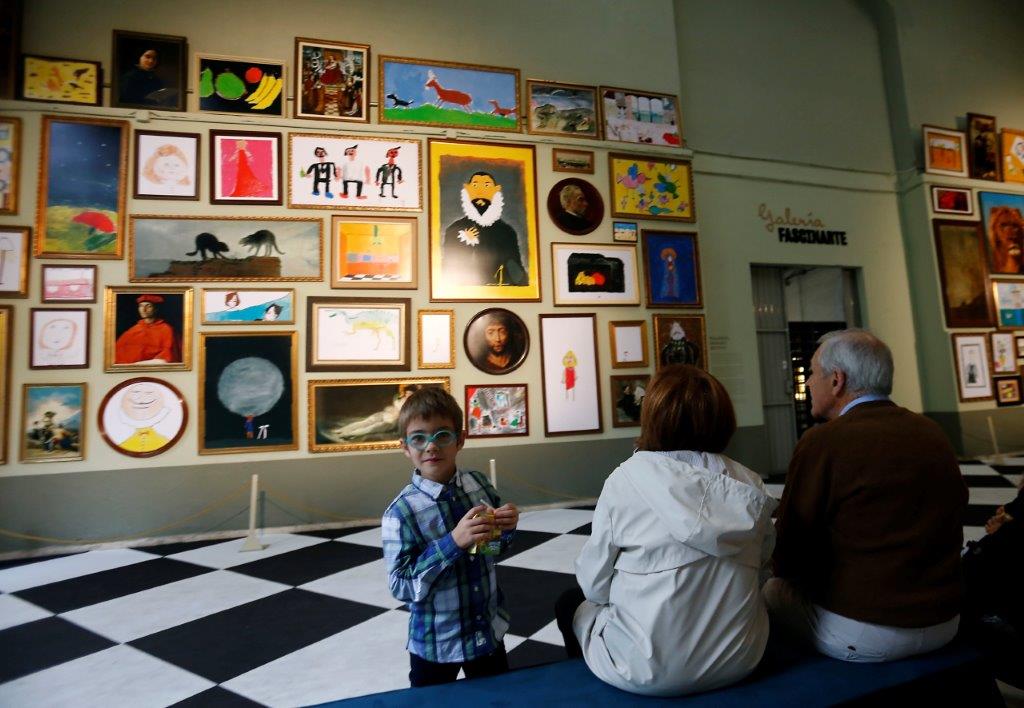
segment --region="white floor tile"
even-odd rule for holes
[[[213,686],[212,682],[128,646],[117,646],[31,674],[7,683],[0,685],[0,706],[30,706],[34,708],[74,706],[78,708],[116,708],[122,706],[129,708],[158,708],[171,705]]]
[[[964,542],[975,541],[979,540],[986,535],[984,527],[968,526],[963,527]]]
[[[1002,465],[1011,466],[1024,467],[1024,456],[1020,456],[1016,457],[1004,457],[1002,461],[998,464]]]
[[[507,653],[511,652],[517,647],[527,640],[527,638],[507,633],[503,638],[503,642]]]
[[[314,580],[298,587],[301,589],[389,609],[400,607],[403,603],[393,598],[389,592],[386,567],[383,559],[381,559]]]
[[[564,646],[564,639],[561,632],[558,628],[556,620],[553,620],[529,637],[532,640],[559,646]]]
[[[352,534],[346,535],[335,540],[355,544],[369,546],[377,548],[382,548],[381,528],[379,526],[374,528]]]
[[[782,493],[784,488],[784,484],[766,484],[765,487],[769,495],[777,499],[781,499]]]
[[[969,489],[969,503],[977,505],[1002,505],[1012,500],[1017,495],[1017,489],[1010,487],[975,487]]]
[[[520,518],[517,529],[527,531],[536,531],[554,533],[566,533],[591,522],[594,512],[590,510],[568,509],[550,509],[524,513]]]
[[[0,591],[12,592],[78,577],[154,559],[160,556],[133,549],[109,549],[111,550],[93,551],[18,566],[0,571]]]
[[[53,613],[26,601],[10,595],[0,595],[0,630],[27,623],[53,615]]]
[[[241,549],[245,542],[244,538],[234,539],[218,544],[214,544],[167,556],[172,559],[212,568],[225,569],[281,554],[328,541],[318,537],[295,534],[267,534],[260,536],[260,542],[267,546],[263,550],[242,552]]]
[[[1022,478],[1024,478],[1024,474],[1004,474],[1003,476],[1012,484],[1019,488],[1021,486]]]
[[[289,589],[289,586],[228,571],[215,571],[64,613],[60,617],[117,642],[127,642]]]
[[[553,538],[545,542],[499,562],[500,565],[518,567],[563,573],[574,574],[574,562],[589,536],[568,534]]]
[[[999,474],[993,468],[987,465],[965,465],[961,464],[960,466],[961,474],[965,476],[971,476],[986,475],[990,476]]]

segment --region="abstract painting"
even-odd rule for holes
[[[612,421],[613,427],[639,427],[642,405],[650,377],[649,375],[614,375],[610,377],[610,381],[612,408]]]
[[[555,306],[581,305],[602,306],[639,305],[638,275],[635,246],[589,243],[556,243],[551,243],[553,276],[554,302]]]
[[[466,438],[482,438],[520,436],[529,435],[527,384],[477,384],[465,386]]]
[[[609,158],[609,167],[612,216],[620,217],[691,222],[696,221],[691,162],[670,158],[610,153]]]
[[[950,328],[969,327],[992,327],[992,307],[982,229],[980,222],[933,219],[933,226],[946,325]]]
[[[22,59],[22,69],[20,77],[20,98],[24,100],[99,106],[101,102],[102,92],[102,71],[100,62],[83,60],[31,55],[24,55]]]
[[[332,216],[331,269],[331,287],[361,289],[415,289],[417,285],[417,238],[418,222],[416,218],[360,217]]]

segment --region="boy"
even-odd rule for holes
[[[398,422],[403,452],[415,465],[412,480],[386,509],[382,521],[383,550],[393,597],[409,604],[410,683],[414,687],[453,682],[462,668],[468,678],[499,674],[509,669],[502,639],[509,625],[495,573],[495,556],[469,550],[478,543],[491,540],[493,528],[501,530],[501,551],[507,548],[520,514],[512,503],[501,505],[496,491],[479,472],[457,469],[456,456],[463,445],[462,412],[456,400],[440,387],[430,387],[417,390],[402,406]]]

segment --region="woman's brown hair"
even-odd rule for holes
[[[719,381],[706,371],[690,365],[673,365],[661,369],[650,382],[643,400],[641,415],[641,433],[636,443],[638,449],[649,451],[688,450],[717,453],[724,450],[736,429],[735,413],[728,393]]]

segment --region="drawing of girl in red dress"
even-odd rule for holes
[[[564,368],[562,380],[565,386],[565,395],[567,399],[575,400],[576,367],[578,362],[575,353],[570,349],[563,357],[562,362]]]
[[[237,162],[235,186],[228,196],[235,197],[257,197],[264,196],[266,189],[264,185],[258,178],[250,166],[250,161],[254,159],[252,153],[247,149],[247,140],[236,140],[236,151],[228,160]]]

